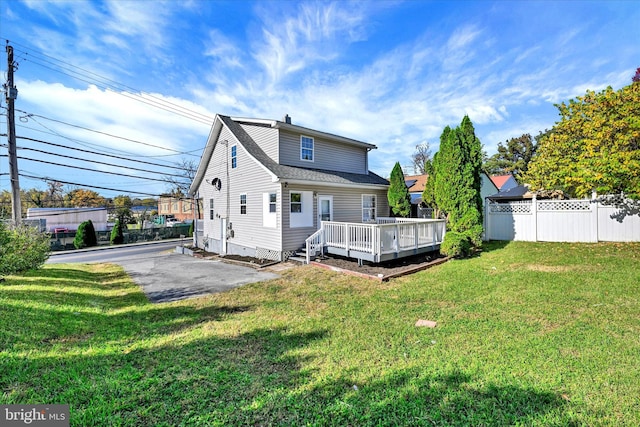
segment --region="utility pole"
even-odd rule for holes
[[[17,97],[18,90],[14,86],[14,71],[13,46],[6,45],[8,69],[8,78],[5,86],[7,106],[8,142],[8,152],[10,175],[12,210],[12,219],[15,226],[20,224],[22,215],[20,193],[16,146],[15,123],[14,101]]]

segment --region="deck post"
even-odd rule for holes
[[[415,249],[416,251],[419,247],[419,239],[418,232],[419,232],[417,223],[413,223],[414,233],[414,239]]]

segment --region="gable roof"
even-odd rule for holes
[[[323,185],[348,186],[364,186],[385,187],[389,185],[388,181],[374,173],[363,174],[281,165],[268,156],[239,123],[250,123],[258,125],[266,125],[266,121],[251,119],[234,119],[228,116],[217,115],[211,131],[197,171],[189,190],[189,195],[195,194],[203,179],[218,138],[223,126],[227,128],[245,150],[247,154],[270,174],[273,182],[286,181],[292,183],[311,183]],[[348,140],[350,144],[358,144],[370,149],[373,145],[316,131],[312,132],[341,141]],[[280,127],[310,133],[309,129],[291,125],[281,122],[273,121]]]
[[[496,187],[500,190],[504,185],[510,178],[513,178],[513,175],[509,174],[505,174],[507,175],[498,175],[490,176],[491,181],[493,182]]]
[[[428,174],[422,175],[409,175],[405,176],[405,182],[407,186],[410,193],[421,193],[424,191],[426,183],[428,179]]]
[[[533,197],[533,193],[530,192],[528,187],[524,185],[518,185],[507,190],[499,192],[495,194],[488,197],[490,200],[499,201],[519,200],[526,199],[530,199]]]

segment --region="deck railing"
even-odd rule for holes
[[[358,252],[372,255],[379,259],[381,254],[399,253],[405,251],[439,245],[442,241],[445,231],[445,221],[432,219],[394,218],[378,218],[376,223],[351,223],[328,221],[323,221],[321,229],[317,231],[324,236],[324,245],[328,247],[340,248],[347,253]]]

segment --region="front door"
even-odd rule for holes
[[[318,215],[318,221],[317,225],[319,229],[321,225],[321,221],[333,221],[333,196],[329,195],[323,195],[319,196],[317,200],[318,205],[317,209]]]

